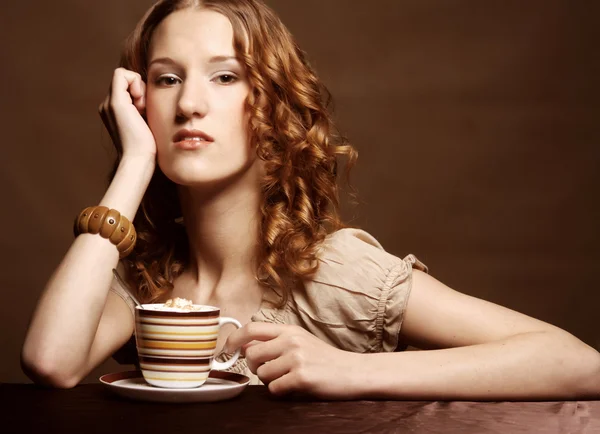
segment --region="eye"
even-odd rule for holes
[[[238,79],[235,75],[231,74],[225,74],[218,76],[213,80],[215,80],[221,84],[231,84],[238,80]]]
[[[170,75],[164,75],[159,77],[155,80],[155,84],[159,85],[170,86],[168,87],[173,86],[177,84],[181,81],[178,77]]]

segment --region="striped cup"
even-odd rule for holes
[[[206,380],[211,370],[225,370],[233,366],[240,354],[239,348],[231,359],[224,363],[214,360],[219,330],[223,324],[234,324],[238,329],[242,325],[234,318],[220,317],[220,309],[212,306],[194,305],[194,310],[184,310],[180,308],[169,308],[160,303],[137,306],[135,315],[136,343],[140,366],[144,379],[151,385],[166,388],[192,388],[201,386]]]

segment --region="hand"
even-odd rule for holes
[[[156,146],[154,137],[143,116],[145,112],[145,96],[146,86],[139,74],[124,68],[117,68],[114,72],[108,95],[99,107],[99,112],[103,122],[110,135],[113,142],[117,148],[121,148],[124,156],[141,156],[148,157],[154,160],[156,155]]]
[[[364,363],[359,354],[340,350],[329,345],[300,327],[287,325],[253,322],[231,333],[225,346],[230,349],[242,347],[250,370],[258,376],[274,395],[282,395],[292,392],[306,393],[324,399],[354,399],[358,397],[358,389],[364,379],[359,371],[363,367]]]

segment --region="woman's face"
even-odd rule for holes
[[[188,8],[174,12],[162,21],[153,34],[148,57],[146,108],[147,121],[154,135],[157,146],[158,163],[165,175],[177,184],[189,186],[200,186],[236,178],[247,172],[257,160],[255,152],[250,149],[247,131],[247,115],[245,109],[245,102],[249,89],[243,66],[235,57],[232,25],[226,17],[214,11]]]

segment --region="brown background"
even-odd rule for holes
[[[336,98],[336,117],[341,128],[361,153],[353,179],[364,203],[346,215],[379,238],[388,251],[401,256],[412,252],[429,265],[431,274],[458,290],[491,300],[559,325],[600,349],[598,271],[600,233],[599,172],[600,57],[598,53],[600,1],[393,0],[361,1],[343,0],[271,0],[267,3],[279,12]],[[97,114],[97,105],[104,98],[122,41],[151,2],[147,0],[105,0],[98,2],[31,0],[27,2],[3,2],[0,10],[3,156],[1,160],[2,300],[0,307],[1,346],[0,381],[25,381],[19,366],[19,352],[30,316],[43,286],[72,241],[71,220],[82,207],[97,203],[102,195],[111,158],[110,143]],[[110,360],[90,375],[90,382],[103,373],[122,369]]]

